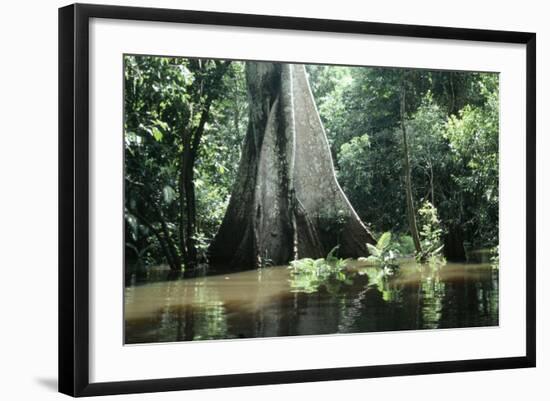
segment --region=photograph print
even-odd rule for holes
[[[482,72],[228,60],[126,54],[124,58],[124,319],[124,343],[131,344],[289,336],[499,326],[499,73]]]

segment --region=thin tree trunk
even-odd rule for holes
[[[411,174],[407,134],[405,122],[405,82],[403,81],[401,86],[400,101],[400,121],[403,139],[403,159],[405,179],[405,184],[407,208],[407,212],[409,224],[409,228],[412,236],[416,251],[418,254],[422,254],[422,249],[417,226],[416,217],[416,213],[414,205],[413,195],[412,191]]]
[[[324,257],[334,246],[339,245],[339,256],[354,257],[369,255],[365,244],[376,242],[359,218],[342,191],[336,179],[329,145],[311,93],[304,66],[300,65],[261,63],[247,63],[246,72],[249,97],[249,123],[243,147],[241,161],[228,208],[221,226],[210,249],[210,261],[216,265],[222,265],[235,269],[245,269],[263,265],[267,261],[276,264],[284,264],[293,259],[305,257]]]
[[[183,147],[180,157],[180,168],[179,183],[180,201],[179,210],[180,214],[179,225],[180,246],[186,268],[192,269],[195,268],[198,262],[197,257],[197,251],[195,239],[197,223],[196,222],[196,198],[194,182],[194,167],[199,152],[200,142],[205,129],[206,124],[209,118],[212,105],[217,96],[211,93],[207,93],[202,108],[199,123],[195,128],[190,127],[182,132],[182,139]],[[202,82],[200,92],[199,98],[203,96],[203,91],[205,86],[214,88],[218,87],[229,67],[230,61],[225,62],[217,62],[216,72],[211,80],[206,83]]]
[[[158,213],[161,226],[167,245],[167,248],[172,257],[173,262],[173,266],[171,266],[172,270],[179,271],[182,269],[182,262],[176,248],[176,246],[170,236],[169,230],[166,222],[160,210]]]
[[[434,186],[434,182],[433,165],[431,161],[430,162],[430,184],[431,196],[431,200],[432,206],[436,207],[435,206],[435,201]]]
[[[186,247],[187,251],[185,263],[186,263],[186,267],[193,269],[196,265],[197,261],[197,252],[195,243],[196,225],[195,198],[194,175],[192,167],[187,167],[184,177],[185,197],[185,210],[187,223],[186,226]]]
[[[166,238],[154,227],[152,223],[147,220],[144,216],[134,210],[132,213],[147,227],[151,230],[159,242],[159,244],[164,255],[171,270],[176,271],[181,270],[181,262],[178,256],[173,244]]]
[[[190,248],[189,250],[188,231],[188,227],[189,223],[187,213],[187,191],[188,187],[187,180],[188,182],[187,174],[188,174],[186,166],[187,162],[186,149],[190,146],[190,142],[189,138],[191,134],[190,131],[182,134],[182,140],[184,151],[181,152],[180,157],[180,165],[178,181],[178,188],[179,192],[178,203],[178,210],[179,214],[178,219],[178,223],[179,245],[185,267],[188,267]]]
[[[454,76],[453,72],[450,72],[449,75],[450,84],[451,94],[450,113],[451,114],[457,114],[457,112],[455,109],[456,102],[456,98],[454,84],[453,76]]]

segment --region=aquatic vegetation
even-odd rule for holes
[[[442,230],[437,210],[429,201],[425,201],[419,211],[421,227],[420,234],[421,239],[422,251],[416,254],[416,257],[419,262],[425,262],[429,259],[435,258],[441,255],[444,246],[442,242],[443,228]]]
[[[340,246],[335,246],[328,254],[326,258],[313,259],[311,258],[306,258],[295,260],[290,262],[289,268],[294,270],[298,272],[309,271],[324,271],[322,270],[330,271],[337,271],[345,268],[348,263],[351,259],[342,259],[335,256],[334,255],[337,250]]]
[[[326,258],[319,258],[317,259],[307,258],[291,261],[288,268],[291,270],[290,279],[291,291],[298,292],[312,293],[317,291],[320,285],[325,284],[329,292],[337,291],[340,283],[352,284],[352,280],[348,275],[346,268],[351,260],[338,258],[335,254],[339,246],[335,246],[329,253]],[[334,284],[337,284],[335,288]]]
[[[392,273],[399,267],[397,259],[400,255],[395,245],[391,241],[393,235],[389,232],[385,232],[379,238],[376,245],[366,244],[370,254],[367,258],[359,258],[359,261],[364,261],[381,267],[388,271],[388,273]]]

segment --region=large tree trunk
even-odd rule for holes
[[[250,106],[250,117],[239,169],[229,205],[221,227],[210,249],[211,263],[237,269],[253,268],[268,261],[274,264],[284,264],[296,258],[311,257],[324,257],[335,245],[340,244],[339,255],[343,257],[355,257],[368,255],[365,243],[375,243],[373,237],[353,209],[337,182],[327,139],[311,93],[304,66],[300,65],[261,63],[248,63],[246,71]]]

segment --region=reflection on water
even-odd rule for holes
[[[155,281],[163,277],[149,277],[148,282],[139,284],[133,283],[125,289],[125,336],[126,344],[194,340],[264,337],[445,328],[492,326],[498,325],[498,272],[486,264],[459,264],[449,263],[443,266],[432,266],[410,263],[402,266],[398,273],[389,277],[379,268],[356,265],[350,268],[344,279],[329,279],[322,282],[300,282],[304,277],[292,277],[287,267],[274,267],[223,275]]]

